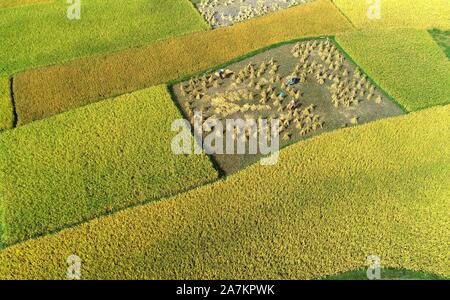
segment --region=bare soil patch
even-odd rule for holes
[[[264,52],[231,65],[226,68],[174,85],[173,92],[183,111],[193,124],[195,111],[201,111],[204,119],[213,118],[222,121],[225,128],[225,119],[262,120],[280,119],[280,145],[283,146],[324,132],[365,123],[380,119],[399,115],[405,113],[401,109],[376,87],[367,76],[344,55],[333,41],[326,39],[320,39],[281,46]],[[228,174],[236,172],[261,158],[261,154],[251,155],[238,155],[221,154],[214,156],[223,171]],[[249,132],[245,134],[248,138],[253,133]]]

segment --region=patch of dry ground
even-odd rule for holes
[[[321,39],[290,44],[275,48],[233,64],[223,70],[224,75],[214,72],[174,85],[173,92],[185,114],[194,125],[194,112],[202,112],[203,121],[213,124],[216,119],[222,123],[211,131],[220,136],[232,135],[236,150],[238,139],[245,140],[247,150],[245,155],[216,154],[215,158],[226,174],[234,173],[256,161],[261,157],[261,152],[249,154],[248,142],[253,138],[261,137],[262,128],[247,127],[242,130],[235,128],[233,132],[226,130],[225,119],[253,121],[257,124],[262,120],[280,119],[279,133],[281,146],[324,132],[365,123],[375,120],[402,114],[404,112],[384,94],[355,66],[351,63],[331,40]],[[211,132],[204,132],[205,137]]]

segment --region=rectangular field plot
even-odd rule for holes
[[[208,23],[214,28],[216,28],[230,25],[273,12],[293,6],[303,4],[314,1],[315,0],[202,0],[193,2],[197,2],[196,7]]]
[[[230,134],[225,120],[254,120],[258,125],[262,119],[271,124],[271,120],[279,120],[280,124],[278,129],[281,147],[289,144],[324,132],[365,123],[375,120],[402,114],[403,110],[389,99],[357,67],[352,64],[330,39],[319,39],[291,44],[272,49],[231,65],[226,68],[174,85],[173,94],[193,125],[196,113],[201,113],[204,124],[212,120],[219,120],[222,128],[212,128],[208,131],[224,136]],[[261,158],[261,152],[246,151],[245,154],[225,154],[217,152],[214,156],[223,171],[228,174],[236,172]],[[250,137],[261,136],[262,128],[244,128],[245,132],[232,131],[232,138],[237,148],[238,138],[250,142]],[[202,133],[205,137],[209,132]]]

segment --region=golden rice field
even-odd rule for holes
[[[448,211],[450,207],[450,186],[441,184],[450,177],[450,106],[434,108],[400,117],[326,134],[286,148],[281,152],[281,163],[271,168],[255,165],[231,177],[160,202],[126,210],[55,234],[8,248],[0,253],[0,277],[10,279],[63,279],[66,271],[65,257],[75,253],[83,260],[83,279],[309,279],[365,267],[365,256],[376,254],[382,257],[384,266],[426,271],[446,276],[450,275],[447,247],[450,240],[448,233]]]
[[[362,68],[399,103],[410,112],[432,106],[450,103],[450,62],[443,51],[439,47],[426,30],[416,29],[384,29],[382,30],[365,30],[338,34],[336,40]]]
[[[349,19],[357,28],[372,28],[383,29],[389,27],[404,27],[423,28],[423,29],[436,27],[445,29],[450,27],[450,20],[449,16],[450,6],[450,2],[446,0],[416,0],[412,1],[406,0],[376,0],[372,1],[362,0],[331,0]]]
[[[113,53],[103,56],[90,57],[65,64],[19,73],[15,78],[14,91],[19,125],[40,119],[112,96],[177,79],[215,66],[273,44],[296,38],[308,36],[331,35],[352,28],[348,22],[329,1],[320,0],[307,5],[295,7],[233,26],[174,38],[151,44],[146,46]],[[316,21],[319,17],[324,19],[320,23]],[[299,14],[303,18],[296,18]]]
[[[179,279],[249,279],[365,279],[368,255],[380,257],[385,278],[424,279],[450,279],[449,255],[450,163],[450,65],[447,33],[450,29],[449,0],[317,0],[264,7],[261,1],[251,1],[253,8],[240,1],[229,1],[207,7],[214,1],[181,0],[81,1],[81,19],[69,20],[66,15],[67,1],[23,0],[0,0],[0,279],[69,279],[68,257],[76,255],[81,261],[81,279]],[[177,154],[173,152],[173,121],[188,118],[187,125],[193,123],[191,109],[200,107],[214,116],[212,98],[242,106],[242,118],[252,116],[240,99],[229,100],[227,95],[241,95],[244,88],[255,109],[263,101],[270,119],[282,114],[285,128],[307,128],[313,111],[320,112],[322,103],[331,118],[316,118],[326,130],[281,144],[278,163],[268,167],[257,162],[228,173],[214,154]],[[387,116],[374,108],[368,121],[355,114],[372,99],[371,106],[390,104],[398,110]],[[220,27],[211,24],[213,9],[220,9]],[[348,121],[332,127],[326,121],[343,119]],[[196,128],[187,131],[190,140]],[[349,103],[344,109],[335,103]],[[351,74],[341,66],[351,66]],[[266,70],[270,76],[261,80]],[[296,117],[299,124],[289,123]]]

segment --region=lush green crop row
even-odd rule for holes
[[[448,262],[448,246],[450,239],[447,231],[450,202],[450,106],[434,108],[400,117],[324,134],[282,150],[279,163],[271,167],[256,165],[216,183],[187,192],[170,199],[126,210],[64,231],[3,250],[0,254],[0,278],[64,278],[67,270],[66,258],[70,255],[78,255],[82,261],[81,278],[110,279],[142,278],[185,279],[235,279],[314,278],[364,268],[367,255],[379,255],[383,267],[420,270],[446,276],[450,274]]]
[[[81,1],[81,20],[69,20],[67,13],[69,5],[64,1],[57,0],[52,2],[0,10],[0,73],[4,72],[10,75],[16,72],[46,65],[54,64],[98,53],[104,53],[144,44],[169,37],[195,31],[204,30],[209,28],[203,19],[194,8],[192,4],[185,0],[162,1],[158,0],[138,0],[128,1],[125,6],[122,1],[109,1],[99,0]]]
[[[21,73],[15,78],[14,91],[19,125],[59,113],[104,98],[173,80],[186,75],[198,72],[275,43],[306,36],[328,35],[351,29],[350,24],[329,1],[320,0],[315,2],[285,10],[230,27],[212,31],[202,32],[171,39],[145,46],[103,56],[86,58],[62,65]],[[161,1],[164,3],[173,1]]]
[[[409,111],[413,111],[437,105],[450,103],[450,62],[426,30],[412,29],[389,29],[387,30],[366,30],[339,34],[336,38],[338,42],[365,72],[398,102]]]
[[[9,129],[13,127],[14,119],[14,110],[12,101],[10,93],[11,89],[10,88],[10,79],[6,76],[0,76],[0,131],[4,129]]]
[[[413,2],[410,0],[375,0],[371,1],[363,0],[332,0],[351,21],[354,24],[359,28],[377,28],[382,29],[386,28],[399,27],[429,28],[436,27],[445,29],[450,27],[450,20],[449,16],[450,8],[450,1],[446,0],[414,0]]]
[[[75,110],[0,134],[0,202],[3,212],[2,220],[3,238],[6,243],[16,242],[40,234],[47,233],[65,226],[85,221],[97,216],[139,203],[164,197],[203,184],[217,178],[217,173],[206,155],[174,155],[171,151],[171,140],[174,134],[171,130],[172,121],[181,117],[171,99],[166,87],[161,86],[139,91]]]

